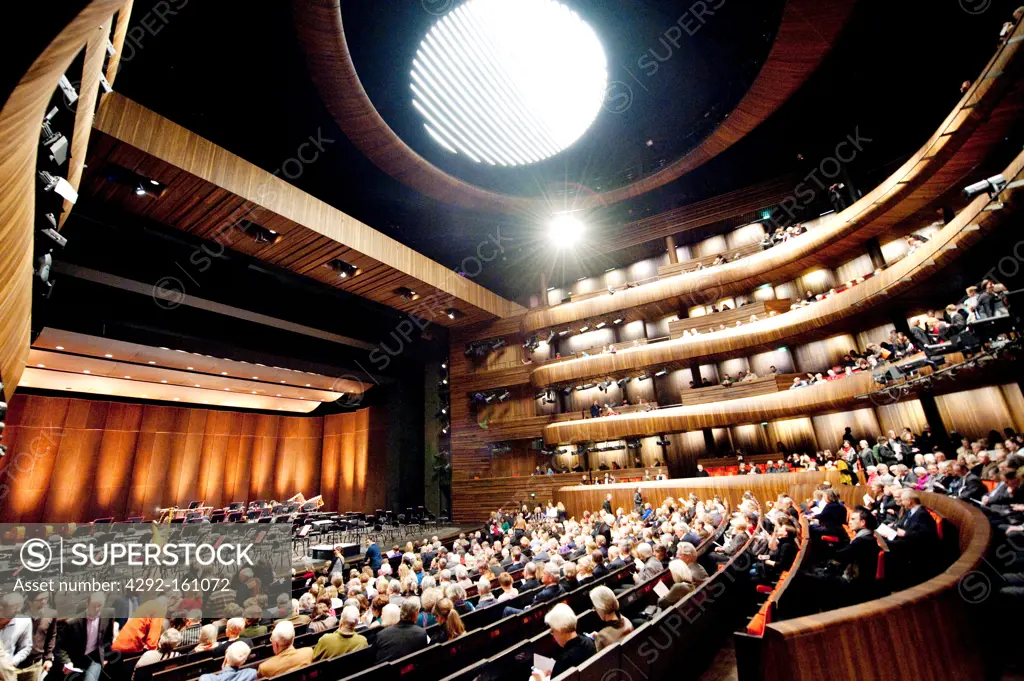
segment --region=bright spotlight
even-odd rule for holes
[[[554,216],[549,224],[548,231],[548,235],[552,242],[559,248],[567,248],[575,246],[580,240],[585,230],[584,224],[577,218],[571,215],[565,214]]]
[[[601,111],[608,82],[607,59],[594,29],[568,7],[554,0],[469,0],[435,22],[417,50],[411,74],[412,104],[423,120],[426,132],[443,149],[492,166],[521,166],[544,161],[572,145],[586,132]]]

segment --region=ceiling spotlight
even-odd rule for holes
[[[339,278],[345,278],[358,276],[362,272],[361,269],[341,259],[334,259],[325,265],[338,274]]]
[[[963,191],[964,198],[971,199],[983,192],[987,192],[993,197],[1001,192],[1006,186],[1006,181],[1003,175],[999,174],[968,186]]]
[[[552,218],[548,226],[548,237],[557,248],[569,248],[575,246],[581,238],[585,229],[582,221],[572,215],[563,213],[557,215]]]
[[[154,361],[148,361],[148,364],[150,365],[154,365],[157,363]]]
[[[43,364],[37,364],[36,366],[39,368],[45,368],[45,365]]]
[[[103,355],[107,358],[112,358],[113,356],[113,355],[108,353],[108,354]]]
[[[590,325],[585,325],[579,329],[580,334],[581,333],[584,333],[588,331],[590,327],[588,326]]]
[[[242,219],[234,225],[255,243],[260,244],[276,244],[284,237],[280,233],[245,219]]]
[[[624,320],[621,318],[616,318],[612,323],[616,325],[621,324]]]
[[[511,394],[508,390],[504,390],[503,392],[498,395],[498,398],[499,402],[503,402],[510,398]]]
[[[168,381],[166,380],[162,380],[160,381],[162,384],[166,384]]]
[[[607,324],[606,322],[602,321],[595,325],[595,329],[600,329],[604,328]]]
[[[59,351],[60,351],[64,350],[64,347],[59,345],[54,348]]]
[[[655,373],[655,377],[659,377],[667,375],[668,371],[666,369],[662,369]]]
[[[393,293],[401,298],[404,302],[412,302],[419,299],[420,295],[408,287],[399,287],[393,290]]]
[[[470,0],[436,21],[422,42],[412,63],[411,82],[413,106],[423,118],[426,132],[444,151],[494,166],[516,166],[540,162],[568,148],[586,132],[601,111],[608,83],[607,58],[594,30],[567,6],[553,0],[508,1]],[[571,68],[556,68],[569,63]]]
[[[441,365],[441,369],[447,369],[448,367],[448,366],[447,362],[443,362]]]
[[[90,370],[84,370],[83,373],[85,374],[89,374],[91,373]]]
[[[100,174],[104,180],[126,187],[131,188],[136,196],[148,196],[152,198],[159,198],[166,192],[166,186],[159,182],[119,165],[111,163],[106,165],[101,169]]]
[[[460,319],[464,317],[464,313],[456,308],[449,308],[443,311],[449,319],[454,320]]]
[[[131,376],[127,375],[125,375],[124,378],[130,380],[131,378]]]
[[[145,196],[146,194],[146,187],[141,184],[140,184],[135,188],[134,193],[138,196]]]
[[[188,369],[186,370],[194,370],[194,368],[190,366],[186,368]]]
[[[180,401],[180,398],[176,397],[175,398],[174,396],[173,401]]]

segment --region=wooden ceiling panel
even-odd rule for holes
[[[359,222],[309,195],[117,94],[105,96],[96,123],[97,129],[82,192],[131,213],[218,243],[260,260],[445,326],[465,325],[521,313],[524,309]],[[136,195],[132,187],[116,184],[103,177],[103,166],[113,163],[165,184],[167,190],[158,198]],[[257,244],[233,226],[244,218],[283,235],[277,243]],[[341,279],[328,265],[337,258],[363,270],[358,276]],[[405,301],[393,292],[403,286],[420,294],[417,300]],[[451,321],[443,311],[453,306],[465,316]]]

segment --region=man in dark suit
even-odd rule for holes
[[[621,568],[625,566],[625,563],[620,554],[620,550],[618,546],[611,546],[608,550],[608,568],[610,572]]]
[[[697,470],[696,477],[709,477],[709,473],[703,468],[702,464],[697,464]]]
[[[523,582],[519,590],[523,592],[534,589],[540,586],[540,582],[536,577],[537,567],[535,563],[530,562],[525,565],[524,570]]]
[[[859,505],[852,511],[848,523],[850,528],[855,534],[850,543],[836,550],[832,556],[833,564],[838,573],[814,578],[816,602],[820,604],[822,610],[829,610],[863,602],[874,597],[876,590],[876,577],[878,556],[880,549],[873,532],[877,527],[877,522],[869,510]]]
[[[953,465],[954,474],[960,478],[959,484],[955,485],[956,489],[956,496],[961,499],[966,500],[972,499],[980,501],[987,491],[981,479],[977,475],[973,473],[967,465],[957,460]]]
[[[414,596],[406,597],[401,606],[400,621],[394,625],[381,629],[376,638],[375,646],[377,664],[398,659],[426,647],[429,643],[425,629],[416,624],[421,608],[419,599]]]
[[[608,493],[605,499],[602,504],[602,509],[607,513],[612,514],[613,512],[612,505],[611,500],[612,502],[612,494]]]
[[[554,606],[544,619],[551,631],[551,635],[561,650],[552,669],[550,678],[555,678],[564,672],[581,664],[596,653],[596,643],[588,637],[578,635],[576,631],[577,618],[569,605],[561,603]],[[539,672],[534,672],[530,681],[541,681],[548,678]]]
[[[544,587],[535,597],[532,604],[538,605],[554,599],[564,595],[565,591],[560,582],[561,576],[559,567],[550,562],[544,569],[542,580]]]
[[[1007,470],[1001,474],[1001,481],[997,487],[983,500],[984,505],[993,508],[1006,507],[1019,504],[1024,504],[1024,487],[1020,486],[1020,481],[1015,471]]]
[[[591,555],[593,566],[592,574],[595,579],[599,578],[611,572],[605,562],[605,558],[603,553],[599,550],[595,549]]]
[[[895,526],[897,535],[889,544],[893,559],[892,563],[896,569],[894,580],[900,588],[910,583],[917,583],[933,576],[939,563],[938,559],[939,543],[936,520],[921,503],[919,492],[911,489],[902,489],[901,494],[901,502],[903,510]],[[899,584],[902,579],[905,583]]]
[[[84,681],[98,681],[102,674],[103,667],[106,663],[105,652],[113,641],[113,620],[99,617],[106,600],[102,594],[95,594],[90,597],[86,607],[85,617],[67,620],[58,627],[55,659],[60,668],[67,664],[84,671]]]

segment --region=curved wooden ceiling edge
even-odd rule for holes
[[[357,74],[346,39],[338,0],[292,0],[293,18],[312,79],[331,115],[357,148],[383,171],[425,195],[470,209],[494,212],[545,215],[552,211],[546,199],[505,194],[484,189],[459,179],[430,163],[405,143],[382,118],[370,100]],[[739,141],[775,112],[816,70],[849,17],[857,0],[834,0],[826,4],[815,0],[788,0],[771,51],[746,95],[721,125],[690,152],[657,173],[618,189],[585,197],[586,206],[607,205],[638,196],[669,183],[704,164]]]
[[[846,238],[864,228],[927,185],[928,180],[942,169],[983,125],[1016,81],[1016,72],[1024,56],[1020,43],[1024,38],[1024,22],[1020,22],[1013,35],[1019,41],[1001,46],[976,81],[924,145],[884,181],[840,213],[825,215],[821,224],[788,245],[760,252],[732,263],[694,273],[681,274],[606,295],[530,311],[523,317],[522,332],[529,333],[656,302],[710,291],[733,292],[738,286],[753,287],[765,282],[780,269],[794,266],[809,267],[816,264],[823,248],[841,238]]]
[[[839,321],[846,320],[867,312],[872,298],[896,294],[918,285],[940,272],[943,266],[963,256],[971,244],[998,227],[1013,210],[1011,204],[999,211],[986,210],[989,200],[987,194],[978,197],[922,247],[884,271],[849,290],[811,305],[734,329],[685,340],[677,339],[622,350],[614,354],[604,354],[561,362],[537,368],[531,374],[531,384],[538,389],[566,382],[625,373],[680,361],[703,361],[767,345],[778,348],[809,332],[825,329]],[[1019,178],[1024,172],[1024,151],[1005,169],[1006,177]],[[1006,192],[1007,197],[1019,190]]]
[[[31,329],[32,263],[36,163],[39,131],[46,109],[60,78],[84,46],[90,35],[124,5],[124,0],[93,0],[84,6],[46,47],[19,81],[0,111],[0,176],[4,189],[0,202],[0,241],[5,245],[0,260],[0,310],[4,311],[5,326],[0,333],[0,372],[4,385],[4,393],[8,398],[14,394],[28,358]]]

